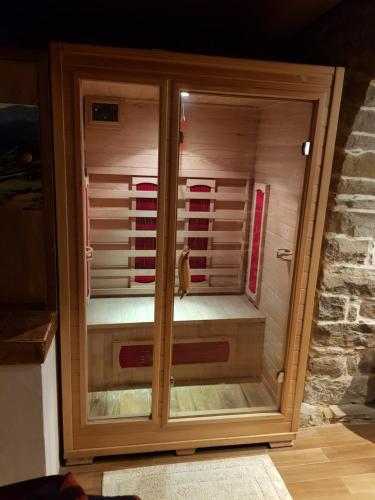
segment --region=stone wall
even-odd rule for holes
[[[375,80],[370,81],[364,101],[354,83],[349,76],[341,110],[330,197],[327,214],[325,239],[323,244],[321,270],[316,299],[315,316],[312,332],[304,399],[301,416],[301,425],[313,425],[341,420],[375,419],[375,409],[371,404],[375,399]]]

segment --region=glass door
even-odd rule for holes
[[[157,246],[158,232],[158,220],[160,88],[152,85],[88,80],[82,82],[82,105],[84,110],[83,137],[84,189],[85,279],[87,336],[87,411],[89,420],[113,418],[151,418],[153,403],[153,381],[155,330],[155,292],[158,263]]]
[[[216,94],[182,89],[180,93],[180,114],[178,196],[176,230],[176,260],[169,418],[175,418],[278,411],[280,404],[293,275],[293,266],[297,248],[299,223],[306,170],[306,158],[301,151],[302,143],[309,140],[312,111],[312,103]]]

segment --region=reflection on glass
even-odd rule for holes
[[[88,419],[124,417],[150,417],[152,396],[153,348],[156,266],[156,234],[158,183],[159,88],[153,86],[108,82],[84,81],[83,89],[84,122],[83,126],[84,148],[84,177],[86,269],[85,274],[88,362]]]
[[[305,102],[291,102],[189,92],[180,95],[180,144],[176,246],[176,262],[185,264],[184,274],[180,264],[176,277],[183,275],[186,294],[180,298],[178,277],[175,286],[170,413],[171,418],[275,411],[279,410],[282,385],[289,305],[301,199],[305,173],[305,157],[301,156],[300,146],[309,136],[312,106]],[[187,253],[189,268],[180,256]]]

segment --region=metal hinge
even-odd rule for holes
[[[306,141],[302,143],[302,148],[301,146],[302,151],[302,155],[307,156],[311,155],[310,154],[311,147],[311,143],[310,141]]]
[[[285,376],[285,372],[283,371],[279,371],[277,374],[276,380],[277,378],[277,383],[282,384],[284,382]]]
[[[90,246],[86,246],[85,251],[85,256],[87,261],[93,260],[93,248]]]

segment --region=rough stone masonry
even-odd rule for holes
[[[313,425],[340,420],[375,419],[375,408],[371,404],[375,399],[375,80],[372,80],[367,90],[365,101],[359,108],[344,148],[336,147],[334,163],[338,166],[334,171],[327,216],[325,238],[322,253],[321,275],[319,279],[314,321],[312,331],[304,400],[302,406],[301,425]],[[340,121],[345,119],[345,113],[341,113],[339,127],[346,127]],[[352,103],[343,103],[346,107]]]

